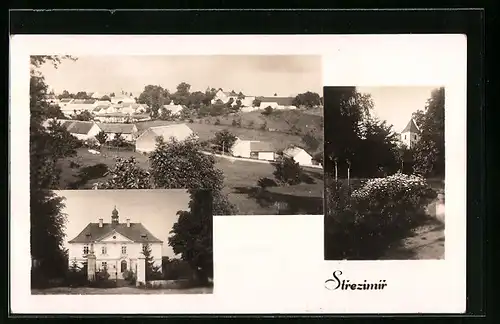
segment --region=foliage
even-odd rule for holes
[[[215,136],[213,142],[215,144],[219,151],[224,152],[230,152],[230,151],[237,139],[237,137],[226,129],[220,131],[215,133]]]
[[[101,145],[97,139],[95,138],[90,138],[84,142],[84,146],[85,146],[91,149],[95,149],[95,150],[99,149]]]
[[[131,270],[126,270],[124,273],[124,279],[129,282],[130,285],[135,285],[137,280],[137,276],[136,273]]]
[[[270,187],[278,186],[278,185],[275,180],[274,180],[270,178],[264,177],[265,178],[260,178],[257,183],[259,187],[263,188]]]
[[[151,244],[147,243],[142,245],[142,254],[144,255],[145,259],[145,277],[146,281],[154,280],[158,280],[162,279],[162,275],[159,267],[154,265],[154,258],[152,255]]]
[[[95,276],[95,280],[90,282],[89,285],[90,287],[99,288],[113,288],[117,286],[117,282],[115,280],[111,279],[110,280],[110,275],[106,267],[104,267],[104,268],[97,271],[96,272]]]
[[[445,94],[444,88],[440,88],[432,91],[431,96],[428,100],[425,108],[425,112],[419,111],[414,115],[417,125],[421,131],[421,135],[420,139],[416,144],[414,154],[414,170],[418,173],[430,177],[435,176],[440,177],[444,177],[445,169],[445,153],[444,130],[444,116]]]
[[[95,137],[98,142],[102,145],[103,144],[105,144],[108,139],[108,134],[106,132],[102,131],[100,131]]]
[[[65,119],[66,117],[62,112],[59,106],[55,105],[49,105],[47,108],[45,115],[46,118]]]
[[[261,113],[262,115],[267,116],[271,115],[273,113],[274,109],[270,106],[266,107]]]
[[[213,215],[212,198],[210,190],[193,190],[191,193],[190,211],[178,211],[179,219],[173,226],[171,231],[171,235],[168,240],[168,244],[172,247],[175,254],[179,254],[182,260],[186,261],[195,272],[200,283],[207,283],[209,278],[213,278],[213,237],[212,233]]]
[[[79,287],[84,286],[88,284],[87,271],[86,265],[83,267],[79,267],[77,263],[76,259],[73,259],[70,268],[67,272],[64,280],[66,285],[70,287]]]
[[[319,106],[321,104],[320,95],[316,93],[308,91],[307,92],[299,94],[295,97],[293,101],[293,105],[297,107],[301,106],[305,106],[309,108],[311,108],[315,106]]]
[[[252,105],[254,107],[259,107],[262,101],[261,100],[256,98],[256,99],[253,100]]]
[[[117,147],[124,147],[128,144],[124,138],[123,138],[121,133],[115,133],[114,138],[108,143],[112,146]]]
[[[141,168],[134,157],[131,157],[127,159],[117,157],[115,165],[104,175],[109,177],[109,180],[102,183],[98,183],[96,189],[150,189],[151,187],[149,177],[149,173]]]
[[[105,95],[99,99],[102,101],[111,101],[111,99],[108,95]]]
[[[307,150],[311,152],[315,152],[320,146],[321,142],[314,133],[310,131],[302,136],[302,141],[306,146]]]
[[[279,183],[286,185],[295,185],[301,183],[302,176],[303,172],[298,162],[296,162],[292,157],[288,157],[284,156],[285,157],[279,157],[276,162],[273,163],[275,170],[273,173],[274,176]]]
[[[138,99],[138,103],[142,104],[146,104],[151,110],[151,116],[154,118],[158,117],[160,109],[169,101],[170,94],[169,94],[168,90],[158,85],[147,85],[139,96]]]
[[[401,239],[408,236],[410,231],[421,223],[425,217],[424,208],[435,195],[434,191],[430,188],[423,178],[398,173],[392,176],[370,180],[360,188],[349,194],[350,190],[345,183],[330,181],[327,187],[327,212],[325,218],[325,253],[326,259],[363,259],[374,260],[384,255],[390,247],[398,244]]]
[[[163,278],[166,280],[192,279],[195,274],[189,263],[184,260],[176,258],[172,258],[164,257],[162,261],[163,274]]]

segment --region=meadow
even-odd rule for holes
[[[252,214],[256,215],[285,213],[282,207],[279,211],[275,203],[280,201],[285,203],[298,202],[297,198],[302,198],[309,201],[310,208],[305,202],[301,210],[305,213],[312,210],[317,210],[321,215],[323,204],[322,194],[323,190],[323,173],[322,169],[304,168],[304,172],[309,175],[314,183],[294,186],[270,188],[264,191],[257,186],[257,181],[261,178],[266,177],[273,178],[274,167],[270,164],[245,161],[234,161],[229,159],[216,157],[216,167],[224,171],[224,191],[228,196],[230,201],[237,206],[240,214]],[[77,156],[63,160],[60,164],[62,172],[60,180],[60,188],[67,189],[91,189],[94,183],[106,180],[104,173],[115,164],[115,158],[120,157],[125,158],[134,157],[142,168],[149,169],[149,162],[147,156],[132,151],[112,151],[103,149],[100,154],[93,155],[86,149],[82,148],[77,151]]]

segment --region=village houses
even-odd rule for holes
[[[244,140],[237,138],[230,150],[231,154],[236,157],[249,158],[270,161],[275,161],[275,150],[271,143],[251,140]]]
[[[155,150],[158,136],[164,140],[164,141],[168,141],[171,137],[178,141],[182,141],[187,139],[192,136],[197,139],[197,137],[191,129],[185,124],[173,124],[164,126],[151,127],[137,137],[136,142],[136,152],[147,153],[151,152]]]
[[[105,133],[107,134],[107,140],[109,141],[113,140],[116,134],[121,134],[120,135],[125,141],[132,142],[135,140],[138,130],[135,124],[105,123],[97,123],[98,127]]]
[[[91,254],[95,256],[96,268],[101,270],[105,268],[113,279],[124,279],[126,272],[131,270],[137,273],[137,262],[142,253],[144,245],[148,244],[151,249],[151,255],[155,264],[161,271],[162,257],[162,248],[163,242],[157,238],[141,223],[132,223],[130,218],[126,218],[124,222],[120,222],[119,213],[115,206],[112,212],[111,218],[111,222],[104,222],[104,218],[99,218],[97,223],[90,223],[75,237],[68,241],[68,246],[69,266],[76,262],[77,265],[81,265],[86,262],[87,258]]]

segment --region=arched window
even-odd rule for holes
[[[126,260],[122,260],[121,263],[121,272],[125,272],[127,269],[127,264]]]

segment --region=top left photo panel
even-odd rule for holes
[[[141,189],[211,189],[214,201],[214,215],[268,215],[323,214],[323,156],[324,140],[323,127],[322,68],[320,56],[293,55],[115,56],[31,55],[30,61],[30,190]]]

